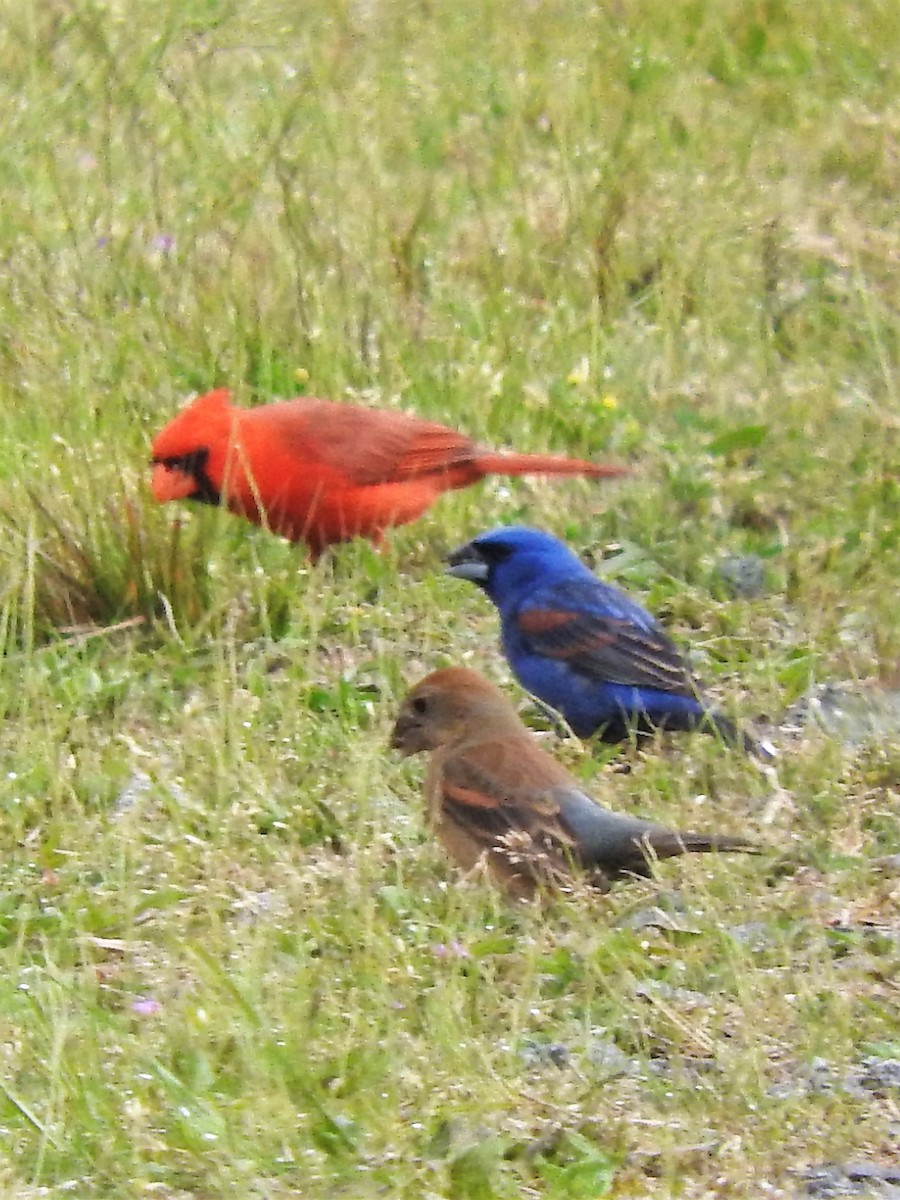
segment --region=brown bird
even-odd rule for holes
[[[228,390],[219,389],[196,399],[161,430],[152,443],[152,491],[159,503],[184,498],[215,505],[223,504],[236,513],[291,540],[306,542],[314,560],[330,545],[363,536],[378,544],[388,528],[414,521],[445,491],[466,487],[491,474],[519,475],[533,473],[601,478],[627,474],[627,468],[554,455],[497,453],[478,448],[468,437],[445,426],[399,412],[304,398],[247,409],[232,406]]]
[[[536,742],[500,690],[475,671],[464,668],[448,668],[432,672],[412,689],[403,702],[392,734],[391,747],[409,755],[424,751],[430,754],[424,789],[429,824],[450,856],[466,871],[483,861],[496,882],[514,897],[529,897],[540,888],[557,888],[578,877],[603,892],[621,875],[650,875],[653,861],[689,852],[726,851],[758,852],[758,847],[742,838],[713,834],[678,833],[658,824],[604,809],[584,792],[576,779]]]

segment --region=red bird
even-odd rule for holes
[[[758,852],[758,848],[743,838],[716,834],[680,833],[643,819],[605,809],[584,792],[579,782],[534,740],[503,693],[477,672],[464,668],[447,668],[433,672],[415,686],[402,703],[390,745],[408,755],[430,751],[425,787],[428,822],[450,856],[467,871],[483,862],[492,878],[512,897],[529,897],[539,889],[564,887],[577,875],[596,890],[607,891],[611,881],[624,875],[649,875],[653,861],[689,852],[728,851]]]
[[[386,529],[416,520],[444,491],[465,487],[490,474],[520,475],[530,473],[608,477],[628,473],[626,468],[553,455],[495,453],[479,449],[469,438],[442,425],[401,413],[305,397],[246,410],[231,405],[229,391],[221,388],[198,398],[180,413],[154,438],[152,491],[159,503],[183,498],[227,507],[233,512],[294,541],[306,541],[314,561],[329,545],[363,536],[379,544]]]

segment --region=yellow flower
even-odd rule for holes
[[[294,374],[295,381],[301,384],[306,383],[309,379],[309,373],[304,367],[299,367],[295,369]]]
[[[600,403],[602,407],[608,410],[613,411],[617,409],[619,405],[617,398],[613,395],[607,394],[601,398]]]

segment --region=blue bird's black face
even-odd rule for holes
[[[446,573],[457,578],[468,580],[489,591],[491,579],[495,569],[512,551],[499,545],[481,546],[476,539],[451,552],[445,560],[447,564]]]
[[[478,584],[495,601],[510,588],[540,580],[546,570],[548,558],[569,558],[570,553],[562,543],[548,534],[525,527],[512,526],[498,529],[475,538],[451,553],[447,559],[447,574]]]

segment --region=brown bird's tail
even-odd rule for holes
[[[653,831],[646,833],[640,844],[647,847],[649,857],[666,858],[690,852],[735,852],[760,853],[761,849],[758,845],[744,838],[725,835],[682,833],[666,830]]]
[[[529,474],[547,474],[596,478],[618,477],[630,473],[629,467],[613,464],[601,464],[564,456],[541,454],[509,454],[478,450],[474,456],[473,464],[482,475],[495,474],[515,476]]]

